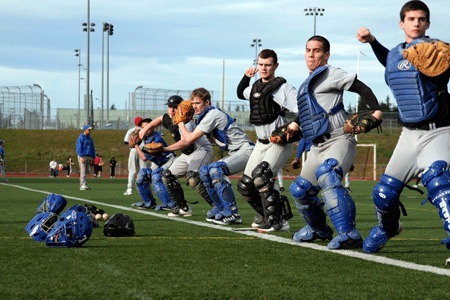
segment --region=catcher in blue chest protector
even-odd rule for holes
[[[356,78],[356,74],[349,74],[340,69],[328,65],[328,59],[330,55],[330,45],[327,39],[321,36],[313,36],[307,41],[305,54],[306,64],[310,74],[301,86],[298,93],[298,116],[295,121],[287,125],[287,132],[295,132],[299,130],[305,143],[311,143],[310,152],[302,168],[301,173],[289,187],[299,213],[305,221],[307,225],[294,234],[293,239],[298,242],[311,242],[318,239],[330,241],[328,245],[328,249],[345,249],[360,248],[362,244],[362,239],[356,227],[355,217],[356,213],[354,201],[341,182],[343,174],[347,173],[353,162],[356,151],[356,142],[353,133],[367,132],[381,124],[381,113],[378,102],[370,88]],[[358,122],[346,121],[346,114],[343,103],[343,90],[357,93],[368,100],[371,112],[355,118]],[[323,205],[338,234],[333,238],[333,230],[327,225]],[[318,197],[321,190],[322,199]]]
[[[385,80],[396,99],[399,112],[399,121],[403,127],[398,143],[379,183],[374,187],[372,195],[376,210],[378,225],[373,228],[363,244],[364,251],[371,253],[380,251],[387,241],[401,232],[402,226],[400,222],[400,195],[405,185],[410,179],[421,175],[422,181],[428,192],[428,200],[436,207],[443,222],[446,233],[450,236],[450,174],[449,170],[450,156],[450,97],[448,91],[450,55],[450,48],[448,44],[426,36],[426,31],[430,25],[430,11],[426,4],[421,1],[410,1],[405,3],[400,12],[400,26],[404,31],[406,41],[389,50],[380,44],[367,28],[361,27],[356,34],[360,42],[369,43],[378,59],[385,68]],[[441,241],[450,250],[450,237]]]

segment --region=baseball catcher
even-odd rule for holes
[[[377,119],[372,115],[374,111],[365,111],[363,112],[355,113],[348,116],[348,117],[344,124],[343,128],[345,133],[357,134],[362,133],[367,133],[376,127],[378,131],[381,131],[381,126],[382,120]]]
[[[186,123],[192,120],[193,116],[195,112],[191,101],[189,100],[183,100],[177,107],[175,114],[173,118],[173,124],[177,124],[181,122]]]
[[[409,61],[413,65],[422,73],[426,75],[431,77],[435,77],[442,74],[447,71],[450,65],[450,44],[440,41],[433,42],[429,42],[419,43],[402,51],[403,57]]]

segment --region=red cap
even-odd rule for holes
[[[143,120],[143,118],[141,117],[137,117],[134,119],[134,123],[136,126],[140,126]]]

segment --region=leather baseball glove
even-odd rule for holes
[[[164,151],[164,147],[163,143],[153,141],[153,142],[148,143],[143,146],[142,150],[147,153],[153,155],[160,155]]]
[[[141,141],[140,136],[139,138],[139,133],[140,129],[135,129],[130,135],[129,140],[129,144],[128,144],[131,149],[133,149],[135,146],[136,145],[140,143]]]
[[[173,123],[176,124],[182,122],[186,123],[192,120],[195,111],[190,100],[183,100],[177,107],[175,114],[173,118]]]
[[[433,77],[440,75],[446,71],[447,71],[450,65],[450,44],[440,41],[435,42],[419,43],[403,51],[403,57],[409,61],[413,65],[422,73],[428,76]]]
[[[372,115],[373,111],[366,111],[364,112],[360,112],[349,115],[347,119],[344,124],[343,128],[345,133],[357,134],[360,133],[368,133],[371,129],[377,128],[380,132],[382,120],[379,120]]]
[[[270,141],[275,144],[280,145],[286,145],[286,144],[295,142],[300,140],[302,136],[302,134],[300,130],[296,130],[294,131],[289,129],[288,127],[289,123],[285,125],[278,128],[273,131],[270,137]]]

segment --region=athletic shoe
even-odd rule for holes
[[[337,236],[331,240],[329,244],[327,246],[330,250],[349,249],[358,249],[362,248],[363,241],[357,229],[353,228],[350,232],[346,233],[342,233]]]
[[[90,188],[84,185],[80,187],[80,190],[90,190]]]
[[[134,208],[141,209],[155,209],[157,205],[154,203],[137,202],[130,205]]]
[[[186,210],[181,209],[177,207],[173,208],[171,212],[167,215],[170,217],[179,217],[177,216],[189,217],[193,215],[192,210],[188,205],[188,209]]]
[[[214,222],[216,219],[216,215],[220,214],[220,208],[216,207],[218,206],[213,206],[213,208],[207,211],[206,221],[209,222]]]
[[[132,189],[127,189],[124,193],[124,195],[132,195],[133,194]]]
[[[157,205],[155,208],[155,210],[159,210],[170,211],[172,208],[166,205]]]
[[[264,217],[258,214],[255,216],[251,225],[252,228],[267,228],[267,226],[268,226]]]
[[[331,241],[332,239],[333,231],[328,225],[327,228],[328,230],[325,232],[317,232],[312,229],[308,224],[293,235],[293,240],[300,243],[305,242],[312,242],[318,239],[322,240],[323,241],[327,240]]]
[[[290,230],[290,226],[288,221],[284,219],[281,219],[281,222],[276,224],[274,224],[268,228],[259,228],[258,231],[265,232],[289,232]]]
[[[219,219],[215,219],[212,221],[216,224],[221,225],[241,225],[243,222],[241,216],[238,214],[233,214],[229,217],[223,217]]]
[[[281,192],[285,192],[285,188],[284,187],[280,187],[279,190]]]

